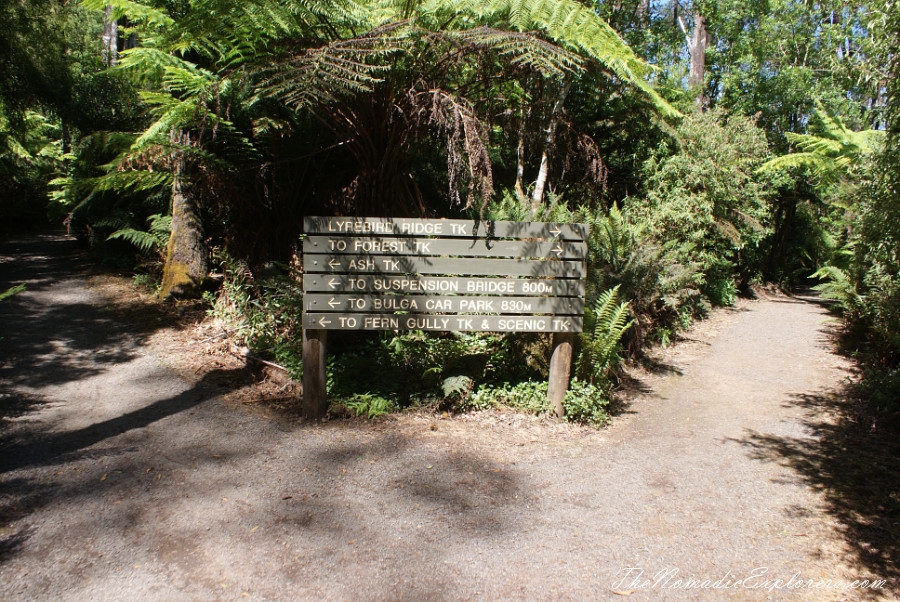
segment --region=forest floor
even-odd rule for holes
[[[900,593],[895,492],[900,490],[897,442],[853,420],[841,391],[854,367],[835,351],[833,317],[813,298],[770,296],[716,312],[668,348],[655,353],[644,369],[633,369],[612,424],[600,431],[508,412],[481,412],[455,417],[411,412],[382,419],[305,423],[293,413],[297,386],[275,374],[248,369],[197,305],[156,305],[120,278],[91,272],[70,240],[47,234],[0,245],[0,288],[24,281],[29,289],[0,305],[0,598],[7,600],[708,600],[892,600]],[[850,587],[854,579],[886,580],[880,589]]]

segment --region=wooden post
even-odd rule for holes
[[[564,417],[563,400],[568,389],[573,350],[574,334],[569,332],[558,332],[553,334],[553,347],[550,364],[548,384],[548,400],[559,418]]]
[[[326,351],[327,330],[303,329],[302,334],[303,385],[301,411],[303,417],[310,419],[317,419],[325,416],[327,408]]]

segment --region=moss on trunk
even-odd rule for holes
[[[195,199],[191,193],[190,184],[182,180],[180,169],[174,179],[172,195],[172,221],[159,298],[165,300],[174,297],[178,298],[199,296],[201,292],[201,285],[208,273],[207,253]]]

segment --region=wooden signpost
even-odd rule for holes
[[[436,331],[543,332],[554,333],[554,349],[551,360],[548,396],[558,415],[562,416],[562,400],[567,390],[574,333],[583,330],[585,264],[587,227],[582,224],[461,220],[334,217],[308,217],[304,219],[303,262],[304,271],[303,334],[303,415],[315,419],[326,413],[325,347],[327,330],[421,330]]]

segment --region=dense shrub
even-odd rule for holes
[[[768,231],[770,201],[775,192],[769,176],[755,173],[767,156],[768,148],[764,134],[749,118],[727,115],[719,109],[687,116],[677,130],[677,136],[671,144],[663,143],[644,166],[645,190],[643,195],[626,199],[626,209],[636,222],[645,226],[649,235],[661,245],[675,249],[678,262],[684,265],[696,265],[703,275],[702,292],[713,304],[726,305],[734,302],[738,286],[757,278],[762,268],[757,250]]]

